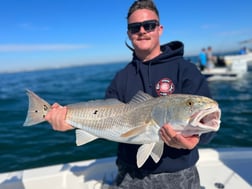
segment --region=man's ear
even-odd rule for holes
[[[163,32],[163,26],[161,24],[158,29],[159,33],[159,36],[161,36]]]

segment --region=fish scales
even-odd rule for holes
[[[104,107],[93,109],[93,107],[83,108],[83,107],[79,109],[79,108],[76,109],[74,105],[69,107],[68,106],[68,110],[66,119],[73,123],[77,124],[78,122],[78,127],[82,127],[80,128],[86,127],[91,128],[87,130],[89,130],[93,129],[98,130],[110,130],[119,126],[120,127],[122,131],[126,131],[137,126],[141,126],[146,121],[145,117],[135,113],[136,111],[140,111],[142,107],[141,106],[137,106],[135,107],[131,105],[127,105],[121,106],[113,105],[108,107]]]
[[[86,103],[74,105],[70,105],[68,108],[67,118],[67,122],[73,125],[86,131],[94,134],[98,136],[102,136],[107,139],[113,137],[122,142],[125,142],[125,139],[120,136],[124,133],[128,131],[133,128],[142,126],[146,124],[146,120],[149,121],[152,119],[150,117],[151,113],[146,113],[152,110],[152,105],[147,106],[142,103],[130,104],[123,104],[120,102],[120,106],[116,103],[108,104],[103,102],[103,106],[98,107],[96,102]],[[140,144],[142,140],[146,141],[145,137],[150,137],[150,132],[145,136],[145,135],[140,138],[142,139],[134,142]],[[140,114],[135,112],[141,112],[141,111],[145,112],[144,114]],[[111,102],[110,100],[107,102]],[[118,131],[118,127],[120,128]],[[150,142],[148,138],[148,142]]]

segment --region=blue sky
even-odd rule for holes
[[[131,53],[125,46],[124,42],[127,38],[126,29],[126,17],[129,6],[132,4],[133,0],[25,0],[0,0],[0,72],[7,71],[27,70],[41,68],[94,63],[106,63],[118,61],[129,61],[131,58]],[[185,46],[185,55],[190,55],[197,54],[202,47],[212,46],[214,51],[226,51],[232,49],[238,49],[242,46],[238,42],[252,38],[252,13],[251,9],[252,5],[252,0],[222,0],[218,1],[180,0],[173,1],[169,0],[154,0],[159,10],[161,19],[161,23],[164,27],[164,31],[161,39],[162,44],[175,40],[179,40],[183,42]]]

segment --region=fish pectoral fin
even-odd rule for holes
[[[121,133],[121,137],[131,137],[135,136],[139,134],[141,134],[145,131],[146,127],[147,126],[139,126],[141,127],[137,127],[126,132],[122,134]]]
[[[137,152],[137,158],[136,156],[137,162],[138,169],[139,168],[143,166],[143,165],[151,154],[154,147],[156,143],[152,143],[148,144],[144,144],[140,146]]]
[[[76,129],[76,142],[77,146],[83,145],[92,141],[98,138],[98,137],[95,136],[85,131],[80,129]]]
[[[165,142],[161,141],[157,143],[156,143],[151,153],[151,156],[155,163],[159,162],[160,159],[163,153],[164,143]]]

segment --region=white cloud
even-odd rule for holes
[[[216,24],[204,24],[199,27],[204,30],[214,29],[218,27]]]
[[[17,52],[40,51],[61,51],[79,49],[88,48],[88,46],[83,44],[32,44],[34,45],[28,44],[0,44],[0,52]]]
[[[31,23],[21,23],[17,25],[19,26],[18,27],[24,30],[38,30],[45,31],[49,30],[49,27],[47,26],[38,26]]]
[[[246,31],[238,30],[230,30],[228,31],[224,31],[217,33],[221,36],[240,36],[247,33]]]

